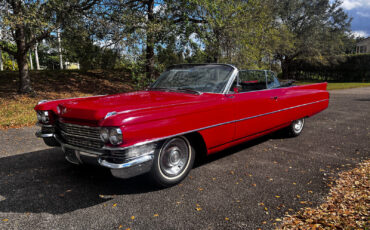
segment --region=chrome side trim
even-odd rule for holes
[[[138,143],[130,146],[124,147],[115,147],[103,146],[102,150],[112,150],[110,151],[124,150],[135,147],[147,144],[164,140],[170,138],[183,135],[190,133],[199,131],[224,125],[234,123],[251,119],[276,113],[296,108],[309,105],[326,101],[329,101],[329,99],[323,99],[325,100],[321,100],[309,103],[299,105],[279,110],[267,113],[249,117],[244,118],[227,122],[217,124],[197,129],[191,130],[185,132],[179,133],[172,135],[167,136],[154,139],[141,142]]]

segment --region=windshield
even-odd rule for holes
[[[233,70],[232,66],[212,64],[207,65],[182,65],[174,66],[169,69],[163,73],[151,87],[150,89],[154,89],[181,90],[185,90],[199,92],[221,93],[225,87]]]

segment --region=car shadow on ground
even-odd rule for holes
[[[45,150],[21,154],[13,156],[0,158],[0,212],[33,213],[40,213],[61,214],[97,205],[113,199],[117,195],[124,195],[148,193],[161,190],[153,184],[146,175],[144,175],[129,179],[118,179],[113,177],[108,169],[99,167],[75,166],[65,161],[64,156],[59,148],[54,148]],[[275,135],[268,135],[225,150],[197,161],[195,167],[199,167],[235,153],[266,141],[277,136]]]

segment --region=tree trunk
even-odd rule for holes
[[[281,60],[282,76],[283,79],[289,79],[291,77],[290,66],[291,62],[290,59],[289,59],[285,57],[285,58]]]
[[[16,57],[18,65],[19,71],[20,84],[19,87],[19,93],[29,93],[33,92],[29,75],[27,59],[27,53],[28,51],[26,45],[26,40],[24,28],[24,25],[20,24],[18,24],[16,28],[15,37],[15,38],[17,45],[17,55]]]
[[[213,44],[214,48],[214,55],[213,62],[215,63],[219,63],[221,55],[221,50],[220,52],[221,48],[220,41],[221,41],[220,36],[220,32],[218,28],[216,28],[214,32],[215,32],[216,42],[217,43]]]
[[[29,75],[27,59],[27,55],[26,54],[22,54],[17,57],[18,66],[19,70],[20,84],[19,93],[30,93],[33,91],[31,85],[31,83]]]
[[[33,66],[32,53],[30,49],[29,54],[29,58],[30,66],[30,70],[33,70],[35,68]]]
[[[150,28],[147,28],[146,37],[147,35],[146,48],[146,61],[145,65],[146,77],[147,79],[151,79],[154,78],[154,45],[155,41],[154,40],[154,36],[152,32],[150,32]],[[154,20],[154,0],[148,0],[147,4],[148,22],[148,27],[152,26],[151,24]]]
[[[60,65],[60,69],[63,70],[63,60],[62,55],[61,40],[60,33],[60,29],[57,30],[58,47],[59,57]]]
[[[38,70],[40,70],[39,60],[38,53],[38,43],[36,43],[35,46],[35,54],[36,68]]]
[[[2,51],[0,48],[0,71],[3,71],[3,64],[2,55]]]

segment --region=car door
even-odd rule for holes
[[[238,78],[238,92],[234,94],[234,100],[236,123],[235,139],[239,139],[263,132],[278,126],[280,122],[277,118],[277,114],[275,112],[278,107],[277,102],[278,104],[279,91],[275,89],[268,89],[266,80],[267,78],[267,71],[240,71]]]

